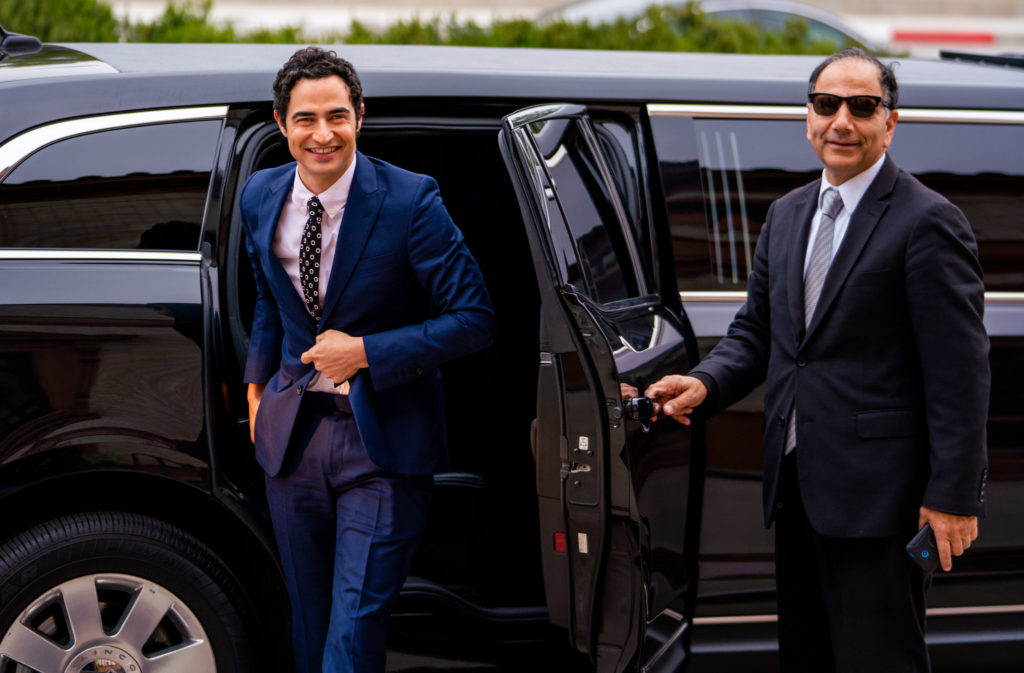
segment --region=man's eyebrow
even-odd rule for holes
[[[292,120],[296,120],[302,117],[314,117],[315,113],[311,111],[298,110],[291,115]],[[342,106],[328,111],[327,115],[342,114],[349,114],[352,112],[349,108]]]

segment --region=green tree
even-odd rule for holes
[[[121,26],[108,6],[97,0],[0,0],[0,22],[6,30],[34,36],[45,42],[101,42],[117,41],[121,33]]]
[[[199,2],[186,1],[180,4],[169,2],[165,7],[164,11],[157,19],[150,23],[141,22],[133,25],[128,33],[128,40],[136,42],[201,43],[220,42],[236,42],[236,35],[233,26],[217,26],[211,22],[209,16],[212,9],[212,0],[203,0]]]
[[[809,25],[803,20],[792,20],[779,32],[762,32],[752,23],[708,17],[694,1],[682,6],[650,5],[639,17],[596,24],[559,20],[537,22],[521,19],[499,20],[485,26],[472,21],[458,22],[454,15],[401,20],[376,31],[359,22],[353,22],[347,31],[310,36],[295,26],[238,33],[232,25],[219,25],[211,21],[212,0],[169,0],[163,13],[153,21],[119,24],[108,7],[97,0],[0,0],[0,20],[8,30],[34,35],[45,41],[115,41],[119,39],[140,42],[218,42],[293,43],[402,44],[666,51],[754,53],[831,53],[844,44],[808,40]]]

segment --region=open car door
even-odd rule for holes
[[[627,123],[606,124],[579,105],[554,104],[524,109],[504,118],[499,142],[516,190],[530,242],[542,303],[537,410],[532,442],[536,463],[545,592],[552,622],[567,628],[572,645],[589,655],[599,671],[678,671],[687,659],[696,585],[696,558],[703,479],[703,441],[699,424],[694,431],[668,418],[650,424],[644,388],[663,376],[686,372],[693,361],[696,344],[680,306],[672,272],[660,274],[672,282],[659,282],[658,259],[671,270],[671,255],[666,244],[658,247],[651,216],[635,217],[651,199],[647,185],[640,115],[627,116]]]

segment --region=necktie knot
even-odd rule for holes
[[[824,193],[822,197],[822,213],[834,219],[841,211],[844,205],[839,191],[833,187],[829,187]]]
[[[323,214],[324,208],[317,196],[312,196],[307,202],[306,206],[308,215],[317,216]]]

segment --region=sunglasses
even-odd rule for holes
[[[869,118],[873,116],[879,104],[887,108],[891,107],[880,96],[862,95],[845,97],[827,93],[809,93],[808,99],[815,113],[826,117],[835,115],[844,101],[847,105],[849,111],[854,117],[863,118]]]

